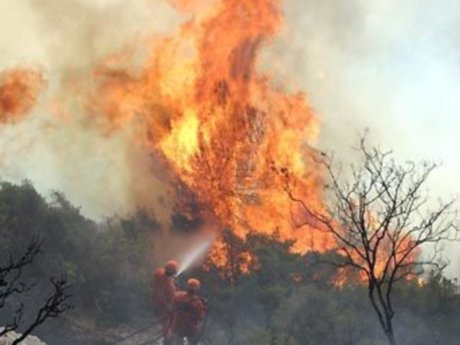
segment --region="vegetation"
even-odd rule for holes
[[[163,231],[152,214],[142,210],[128,219],[111,219],[99,224],[87,219],[60,194],[55,192],[48,200],[39,195],[30,183],[19,185],[2,183],[0,190],[0,244],[2,249],[20,255],[33,238],[40,237],[43,244],[42,252],[22,274],[31,281],[43,281],[43,277],[66,276],[72,287],[72,303],[75,307],[67,316],[44,324],[33,332],[50,344],[109,344],[101,340],[100,333],[109,327],[131,324],[134,330],[140,321],[147,325],[154,317],[150,304],[150,281],[153,268],[160,263],[154,261],[155,239]],[[204,344],[308,345],[323,344],[377,345],[386,343],[385,337],[367,299],[367,287],[351,276],[350,281],[340,288],[334,283],[338,268],[326,263],[339,259],[336,252],[300,255],[290,252],[291,242],[280,242],[276,237],[257,235],[250,236],[243,242],[229,231],[224,231],[223,239],[234,255],[223,271],[209,265],[187,272],[183,280],[192,275],[197,276],[203,281],[203,294],[207,300],[209,311],[202,338]],[[460,298],[456,282],[446,278],[439,271],[433,272],[422,286],[415,280],[403,280],[395,287],[392,295],[396,311],[393,322],[395,335],[401,345],[430,344],[457,345],[459,340]],[[242,258],[249,249],[256,259],[249,262],[249,272],[242,268]],[[25,305],[34,310],[34,301],[43,301],[38,289]],[[0,312],[0,317],[5,320],[12,315],[13,309],[3,308]],[[34,314],[24,311],[24,319],[32,318]],[[79,332],[74,325],[83,326]]]
[[[319,230],[325,231],[331,235],[337,244],[337,251],[344,258],[334,263],[339,267],[350,267],[360,272],[366,283],[369,300],[390,345],[396,344],[393,320],[395,313],[393,294],[396,284],[405,279],[413,279],[426,268],[440,269],[439,255],[442,242],[458,240],[459,230],[457,226],[457,214],[454,208],[454,199],[434,205],[424,190],[427,180],[437,165],[424,162],[420,164],[409,162],[402,165],[396,163],[390,152],[384,152],[376,148],[370,148],[363,136],[358,150],[361,157],[361,164],[351,167],[351,177],[342,180],[328,156],[321,160],[329,175],[331,198],[325,210],[317,211],[309,207],[308,203],[296,197],[287,173],[286,191],[293,202],[299,204],[306,213],[308,222]],[[420,255],[427,244],[432,246],[430,255]]]

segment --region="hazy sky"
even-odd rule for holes
[[[400,158],[414,160],[427,159],[442,163],[441,168],[434,174],[429,187],[431,195],[447,198],[460,195],[460,45],[460,2],[453,0],[406,0],[354,0],[348,1],[330,0],[312,1],[287,1],[289,33],[295,38],[282,44],[284,49],[292,49],[286,57],[286,74],[294,77],[298,84],[307,91],[312,103],[323,119],[321,147],[338,152],[339,157],[349,157],[349,148],[358,133],[369,127],[376,142],[385,148],[393,149]],[[449,268],[451,274],[460,275],[460,244],[448,245],[449,260],[454,264]]]
[[[276,72],[280,78],[307,92],[312,104],[322,119],[320,147],[336,151],[345,158],[357,134],[368,126],[382,147],[393,148],[402,159],[430,159],[443,162],[430,187],[433,195],[448,196],[460,194],[460,158],[460,115],[460,3],[455,0],[286,0],[286,26],[280,37],[266,54],[277,56]],[[39,64],[47,70],[51,90],[69,75],[87,71],[98,59],[130,43],[133,37],[139,38],[152,32],[166,32],[179,23],[179,18],[164,0],[0,0],[0,70],[22,64]],[[123,151],[125,137],[103,138],[90,131],[83,133],[74,127],[65,131],[50,131],[47,136],[30,138],[29,145],[13,143],[15,137],[34,130],[38,123],[32,122],[16,128],[3,128],[0,138],[0,155],[9,161],[2,168],[2,177],[12,179],[31,178],[40,190],[61,189],[90,216],[123,211],[131,202],[127,193],[130,172],[125,167],[134,159],[143,159],[142,152]],[[103,197],[97,187],[104,181],[116,194]],[[458,246],[450,251],[450,260],[459,264]],[[80,146],[89,148],[97,146],[97,151],[82,157]]]

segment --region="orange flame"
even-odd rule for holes
[[[281,2],[274,0],[226,0],[210,2],[181,0],[175,2],[176,8],[193,12],[192,18],[181,26],[174,35],[153,41],[153,53],[141,74],[135,77],[125,70],[102,66],[98,69],[99,91],[94,98],[97,110],[105,115],[116,128],[137,114],[145,125],[143,136],[154,151],[159,152],[168,162],[175,177],[192,192],[200,207],[200,218],[217,220],[221,225],[230,227],[243,238],[250,230],[272,234],[278,231],[281,240],[296,239],[295,249],[301,253],[313,249],[323,251],[331,247],[333,241],[329,236],[311,232],[305,227],[299,228],[291,222],[294,210],[283,188],[283,182],[273,170],[274,165],[284,166],[295,175],[300,183],[303,197],[318,208],[321,204],[321,169],[311,158],[316,152],[311,147],[317,140],[319,122],[302,93],[290,94],[272,86],[270,75],[257,71],[258,53],[263,46],[269,43],[282,24]]]
[[[96,86],[86,104],[91,115],[102,115],[113,130],[135,122],[138,133],[137,138],[155,154],[163,159],[177,190],[176,203],[182,213],[230,228],[243,239],[250,231],[277,236],[281,241],[293,240],[295,252],[303,253],[313,250],[324,252],[335,248],[335,241],[330,234],[316,231],[306,223],[304,213],[293,204],[285,191],[285,181],[279,173],[279,166],[289,172],[296,186],[296,194],[314,210],[323,209],[323,171],[315,157],[318,153],[314,147],[319,133],[319,119],[312,110],[303,93],[289,93],[273,86],[270,74],[259,69],[259,50],[270,43],[283,24],[282,0],[170,0],[177,9],[189,15],[189,19],[168,37],[152,38],[150,56],[139,71],[126,68],[127,54],[111,56],[94,69]],[[43,80],[38,73],[27,70],[15,70],[0,76],[0,121],[12,120],[28,112],[34,103]],[[212,257],[216,265],[225,265],[225,246],[216,243]],[[249,252],[241,257],[243,271],[255,260]]]
[[[140,135],[152,150],[164,158],[169,166],[174,180],[193,195],[193,201],[200,206],[189,213],[182,187],[178,193],[178,206],[184,214],[209,220],[231,228],[236,234],[243,238],[251,231],[277,236],[281,241],[293,240],[295,252],[304,253],[313,250],[324,252],[335,249],[336,244],[331,234],[314,230],[305,219],[305,212],[295,207],[285,191],[285,180],[278,170],[287,170],[296,187],[296,194],[308,203],[312,209],[321,210],[323,206],[323,171],[315,157],[318,153],[314,146],[318,135],[319,121],[302,93],[289,93],[274,87],[269,74],[261,72],[257,67],[259,50],[269,43],[282,25],[281,0],[222,0],[218,1],[190,0],[176,0],[173,4],[180,10],[193,14],[172,36],[153,40],[153,52],[140,74],[135,75],[124,68],[115,68],[103,63],[96,71],[100,86],[91,106],[103,114],[115,128],[136,117],[141,120]],[[218,267],[227,264],[225,247],[217,243],[211,256]],[[382,253],[382,265],[387,257]]]
[[[15,69],[5,71],[0,74],[0,122],[13,122],[18,120],[24,115],[28,113],[36,103],[39,92],[41,91],[45,83],[42,74],[36,70],[23,68],[17,68]]]

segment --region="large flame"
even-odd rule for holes
[[[304,253],[312,250],[323,252],[334,249],[336,244],[332,236],[326,232],[316,231],[305,222],[305,214],[295,207],[285,190],[285,181],[280,171],[288,171],[298,197],[307,202],[313,210],[323,210],[323,171],[316,157],[318,152],[315,147],[319,129],[319,120],[302,93],[288,93],[281,87],[275,87],[270,73],[261,71],[259,53],[262,48],[270,43],[283,24],[282,0],[170,0],[187,19],[171,36],[151,38],[150,57],[140,69],[126,67],[129,54],[120,54],[108,57],[93,70],[96,84],[85,104],[93,122],[98,124],[107,123],[111,132],[134,122],[139,142],[164,161],[168,175],[167,180],[175,187],[177,208],[183,215],[216,224],[219,228],[228,227],[243,239],[250,231],[271,235],[283,241],[292,239],[295,252]],[[35,100],[43,80],[37,72],[24,70],[16,70],[0,76],[0,121],[9,121],[28,112]],[[213,254],[216,264],[225,264],[225,245],[216,243]],[[270,70],[270,64],[265,64],[264,70]]]
[[[96,108],[106,116],[115,127],[136,116],[142,119],[141,136],[152,149],[166,160],[174,180],[177,184],[177,204],[183,214],[218,223],[221,228],[228,227],[243,239],[250,232],[264,233],[282,241],[289,240],[294,241],[293,250],[300,253],[335,250],[337,244],[330,233],[314,229],[306,219],[304,209],[297,209],[285,190],[285,171],[295,186],[297,196],[308,203],[308,208],[323,212],[323,170],[317,158],[318,153],[314,146],[318,136],[319,120],[302,93],[291,94],[273,86],[271,75],[258,69],[258,52],[269,43],[282,25],[281,0],[238,0],[202,1],[182,0],[173,2],[179,10],[187,11],[191,17],[171,36],[153,41],[152,54],[141,73],[135,76],[124,69],[110,68],[106,65],[99,67],[100,87],[96,95]],[[224,243],[216,243],[211,257],[216,265],[226,266],[229,254]],[[377,269],[380,274],[388,258],[388,254],[381,250]],[[347,280],[339,275],[338,282]]]
[[[279,235],[281,240],[295,240],[295,250],[302,252],[314,249],[322,252],[333,247],[333,241],[329,236],[295,224],[295,211],[283,188],[283,181],[275,171],[277,166],[286,167],[295,177],[303,198],[316,208],[321,206],[321,170],[312,157],[316,152],[312,148],[318,136],[318,120],[302,93],[290,94],[272,86],[270,75],[257,70],[258,54],[261,48],[269,43],[282,24],[281,2],[274,0],[259,0],[185,1],[174,2],[179,9],[189,11],[192,15],[173,36],[153,41],[153,53],[139,76],[134,76],[126,71],[104,65],[98,69],[100,87],[95,98],[97,109],[108,117],[114,126],[118,126],[134,115],[140,117],[145,125],[143,136],[151,147],[165,158],[178,182],[192,193],[197,204],[201,218],[217,220],[220,225],[230,227],[243,238],[249,230]]]

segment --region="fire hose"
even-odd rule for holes
[[[107,344],[108,345],[112,345],[120,343],[136,335],[144,332],[157,325],[165,319],[163,318],[162,318],[155,320],[155,321],[147,326],[137,330],[133,332],[118,339]]]
[[[131,333],[113,341],[108,343],[105,344],[107,345],[113,345],[121,343],[126,340],[133,337],[134,336],[144,332],[164,321],[165,317],[156,320],[152,323],[145,327],[139,329]],[[155,337],[154,339],[150,339],[138,345],[146,345],[151,344],[153,345],[158,341],[163,338],[162,330],[161,329],[158,331],[154,333]],[[208,319],[207,315],[206,315],[204,320],[199,334],[197,338],[198,342],[202,337],[203,336],[206,323],[207,319]]]
[[[165,316],[156,320],[152,323],[147,326],[137,330],[114,341],[107,343],[107,345],[114,345],[122,342],[138,334],[142,333],[159,324],[164,321],[166,317],[170,317],[169,316]],[[152,341],[152,339],[146,341],[138,345],[144,345],[153,344],[153,345],[163,337],[162,331],[161,329],[155,333],[155,337]],[[203,321],[200,332],[197,338],[198,342],[201,339],[204,333],[205,326],[207,322],[208,317],[207,313]]]
[[[201,256],[206,252],[212,242],[212,237],[202,243],[188,254],[184,259],[182,265],[176,274],[176,278],[178,277],[185,271]],[[163,322],[167,316],[165,316],[156,320],[152,323],[147,326],[137,330],[131,333],[113,341],[106,344],[108,345],[113,345],[121,343],[126,340],[136,335],[146,331],[155,326]],[[161,328],[158,334],[157,333],[155,338],[139,345],[146,345],[150,343],[154,343],[153,344],[162,338],[162,333]],[[207,318],[205,317],[198,339],[201,339],[206,321]]]
[[[104,339],[104,345],[113,345],[121,343],[130,338],[138,334],[142,333],[163,322],[164,318],[158,318],[153,322],[146,326],[136,330],[129,334],[124,336],[117,339],[113,339],[108,340],[106,336],[104,336],[98,332],[88,329],[77,324],[70,318],[66,318],[66,321],[69,322],[76,327],[84,329],[86,333],[87,332],[91,333],[101,340]],[[160,328],[159,332],[155,332],[155,337],[154,342],[158,341],[162,336]],[[140,345],[148,344],[151,340],[142,344]]]

